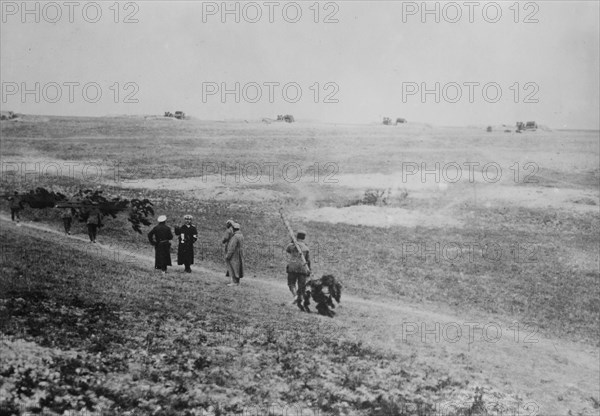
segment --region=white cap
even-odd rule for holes
[[[160,222],[165,222],[167,219],[166,215],[162,215],[158,217],[157,221]]]

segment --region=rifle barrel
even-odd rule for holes
[[[297,250],[300,254],[303,265],[309,274],[311,272],[307,262],[305,258],[301,248],[295,236],[294,235],[293,230],[287,219],[285,217],[283,213],[283,209],[280,209],[280,215],[285,226]]]

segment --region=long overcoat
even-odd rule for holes
[[[149,241],[155,248],[155,269],[163,269],[167,266],[171,266],[170,248],[171,246],[170,240],[174,239],[170,228],[165,223],[159,223],[149,232],[148,237]]]
[[[235,275],[231,278],[240,278],[244,277],[243,245],[244,237],[240,231],[236,231],[232,236],[228,243],[227,249],[226,260],[230,274],[232,271]]]
[[[177,259],[178,265],[189,265],[194,264],[194,244],[197,240],[197,228],[193,225],[188,226],[186,223],[185,225],[175,228],[175,234],[178,235],[178,239],[179,243],[178,248],[178,255]]]

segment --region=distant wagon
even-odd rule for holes
[[[528,121],[527,123],[521,122],[517,122],[516,124],[517,128],[517,132],[519,133],[523,131],[536,131],[538,127],[537,123],[534,121]]]
[[[175,118],[181,120],[185,119],[185,113],[181,111],[177,111],[174,113],[167,111],[164,112],[164,117],[169,118]]]
[[[403,118],[396,118],[395,123],[393,123],[391,118],[389,117],[384,117],[383,120],[383,124],[386,125],[394,125],[403,124],[407,123],[407,120]]]
[[[277,121],[284,121],[288,123],[292,123],[295,122],[293,115],[287,114],[285,115],[278,115],[277,117]]]
[[[9,120],[17,118],[17,115],[12,111],[1,111],[0,114],[0,120]]]

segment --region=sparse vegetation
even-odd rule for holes
[[[481,129],[419,132],[371,127],[296,127],[224,124],[166,123],[133,119],[113,120],[52,118],[47,122],[2,123],[2,156],[8,162],[43,155],[47,162],[73,161],[111,167],[102,186],[106,193],[153,201],[156,213],[166,213],[175,221],[192,212],[201,232],[196,258],[207,268],[223,272],[220,238],[224,221],[231,216],[242,223],[247,245],[247,267],[251,274],[284,286],[285,255],[275,248],[285,245],[285,232],[272,206],[286,204],[297,211],[319,207],[339,207],[350,202],[383,211],[401,205],[401,210],[439,212],[465,220],[461,227],[397,226],[382,228],[343,223],[295,221],[293,225],[307,229],[316,273],[332,273],[343,281],[345,294],[408,304],[417,309],[446,308],[467,319],[472,313],[537,324],[542,335],[598,346],[600,320],[597,256],[600,225],[594,208],[598,181],[597,138],[585,132],[553,133],[538,130],[535,135],[517,137],[494,131],[483,138]],[[224,296],[221,283],[203,274],[192,279],[161,280],[141,264],[125,264],[122,260],[66,249],[65,241],[44,235],[34,237],[23,227],[2,228],[1,305],[4,345],[30,354],[2,367],[3,387],[13,406],[45,402],[47,409],[108,409],[118,415],[126,409],[158,414],[221,414],[273,401],[320,409],[322,414],[367,415],[400,414],[408,405],[426,409],[461,392],[464,401],[452,411],[457,415],[475,414],[495,400],[466,382],[479,374],[470,357],[436,356],[436,363],[451,363],[457,374],[416,361],[415,356],[428,356],[428,349],[403,345],[392,352],[367,345],[348,331],[332,339],[312,329],[319,318],[273,302],[282,293],[247,289],[240,298]],[[587,190],[589,195],[570,198],[574,209],[538,208],[517,205],[483,204],[478,188],[471,184],[458,190],[470,195],[455,204],[454,195],[437,190],[423,199],[423,192],[404,184],[400,175],[392,188],[352,183],[343,175],[398,174],[402,161],[424,161],[431,170],[434,161],[454,161],[457,149],[468,153],[464,160],[488,162],[497,154],[506,174],[514,174],[507,169],[524,154],[537,154],[541,140],[548,149],[575,157],[570,169],[541,160],[535,183],[511,183],[516,190]],[[233,174],[222,185],[219,171],[203,182],[207,162],[228,167],[262,162],[294,163],[302,168],[305,182],[268,181],[266,173],[258,183],[236,182]],[[444,245],[477,243],[483,247],[499,244],[504,252],[499,262],[483,259],[479,250],[471,262],[466,254],[454,262],[433,255],[403,257],[401,244],[409,242]],[[26,190],[39,186],[68,195],[89,187],[81,177],[43,175],[24,185],[8,172],[0,178],[2,190]],[[133,231],[124,217],[108,221],[98,237],[100,243],[113,244],[134,253],[149,253],[148,242]],[[388,336],[375,319],[343,305],[334,321],[371,336]],[[195,178],[198,189],[156,189],[141,182],[155,178]],[[60,215],[54,210],[34,210],[26,206],[22,219],[61,229]],[[212,179],[235,196],[230,199],[205,198],[202,192]],[[281,199],[243,199],[247,190],[267,190]],[[507,380],[493,371],[482,375],[502,384]],[[238,327],[257,329],[240,335],[222,322]],[[311,336],[290,335],[289,324]],[[73,235],[84,234],[83,224],[74,224]],[[0,200],[3,215],[9,210],[6,200]],[[116,164],[121,182],[114,181]]]
[[[259,304],[249,311],[250,301],[230,299],[235,305],[226,305],[223,292],[215,291],[218,282],[207,281],[201,292],[195,291],[196,299],[182,301],[181,294],[197,286],[196,280],[164,281],[136,265],[129,264],[126,271],[118,262],[88,253],[75,258],[63,252],[54,237],[37,246],[38,239],[26,233],[5,232],[0,233],[6,248],[1,285],[0,313],[2,318],[3,348],[10,352],[3,356],[1,400],[2,415],[11,415],[19,409],[48,414],[62,414],[68,410],[85,410],[92,414],[123,414],[129,411],[145,414],[169,415],[238,414],[252,407],[263,407],[278,403],[330,414],[366,415],[385,414],[385,409],[433,409],[434,401],[452,388],[467,387],[467,381],[452,381],[439,385],[436,380],[445,376],[432,368],[418,368],[402,357],[365,346],[337,330],[334,337],[331,331],[308,323],[304,315],[292,315],[283,320],[266,320],[266,316],[277,316],[278,305]],[[247,287],[245,297],[256,298],[259,294]]]

